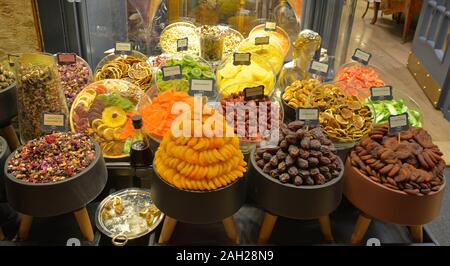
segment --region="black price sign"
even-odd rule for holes
[[[328,74],[329,67],[328,64],[313,60],[310,65],[309,71],[310,73],[326,77]]]
[[[265,31],[276,31],[276,22],[266,22],[265,25]]]
[[[408,113],[404,113],[402,114],[389,116],[388,120],[389,128],[389,133],[392,134],[398,133],[403,131],[407,131],[409,128]]]
[[[72,53],[58,53],[57,56],[57,61],[59,65],[68,65],[75,64],[76,62],[76,54]]]
[[[165,81],[170,80],[182,79],[182,70],[181,65],[173,65],[175,66],[170,66],[162,67],[163,80]]]
[[[186,37],[187,38],[177,39],[177,50],[178,52],[183,51],[187,51],[188,49],[188,38]]]
[[[195,79],[193,78],[189,80],[189,89],[188,93],[190,96],[194,96],[196,94],[201,94],[208,97],[212,97],[214,93],[213,91],[214,89],[214,83],[215,83],[214,79]]]
[[[234,53],[233,56],[233,63],[235,66],[240,65],[250,65],[251,63],[251,53]]]
[[[364,51],[359,48],[357,48],[354,53],[352,57],[353,60],[359,62],[364,65],[368,65],[370,60],[372,56],[370,53]]]
[[[255,45],[268,45],[270,41],[270,37],[268,36],[264,36],[266,37],[255,37]]]
[[[299,107],[297,110],[297,120],[302,121],[306,124],[304,125],[314,126],[319,125],[319,120],[320,108],[318,107]]]
[[[6,55],[8,56],[8,62],[11,67],[13,67],[15,64],[15,59],[13,58],[19,58],[19,55],[10,54]]]
[[[117,42],[115,45],[115,54],[123,54],[130,55],[132,50],[132,46],[130,42]]]
[[[51,113],[42,113],[42,130],[46,132],[56,132],[54,131],[62,132],[66,131],[66,118],[65,114]]]
[[[264,89],[265,89],[264,85],[260,85],[260,86],[253,87],[249,87],[244,89],[244,100],[246,101],[251,100],[264,98]]]
[[[392,90],[392,86],[382,86],[378,87],[375,86],[371,87],[370,86],[371,95],[371,99],[372,101],[387,100],[392,100],[393,98]]]

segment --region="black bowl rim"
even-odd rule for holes
[[[288,183],[282,183],[278,180],[268,175],[263,172],[262,171],[256,163],[255,157],[256,149],[251,150],[250,159],[253,166],[258,172],[260,174],[266,178],[267,179],[279,185],[285,186],[290,188],[302,190],[312,190],[325,188],[331,186],[332,186],[337,183],[340,182],[343,177],[344,171],[344,165],[341,159],[336,155],[341,167],[341,170],[339,176],[326,183],[321,185],[305,186],[296,186],[292,184]]]
[[[2,148],[0,151],[0,159],[4,157],[6,153],[6,152],[8,149],[8,144],[5,139],[1,136],[0,137],[0,144]]]
[[[17,178],[8,172],[8,164],[11,159],[15,154],[17,150],[17,149],[12,152],[10,154],[5,162],[4,169],[4,173],[6,177],[13,182],[17,183],[21,185],[38,186],[44,187],[45,186],[51,186],[61,184],[65,184],[63,183],[69,182],[81,176],[88,171],[92,169],[101,158],[102,152],[100,147],[98,143],[95,141],[91,139],[91,140],[94,144],[96,155],[94,159],[89,166],[84,169],[83,171],[76,175],[70,178],[67,178],[61,181],[56,182],[40,183],[34,183],[23,181]]]
[[[2,90],[0,90],[0,95],[7,92],[8,91],[14,88],[16,88],[17,82],[12,83],[10,86],[9,86],[6,88]]]
[[[153,169],[156,176],[167,185],[175,189],[185,192],[196,193],[200,194],[207,193],[216,192],[227,189],[229,187],[230,187],[241,180],[242,179],[246,178],[246,174],[248,170],[248,164],[246,167],[246,171],[244,174],[244,176],[237,179],[233,182],[227,185],[214,190],[207,190],[203,191],[201,190],[189,190],[181,189],[169,183],[163,178],[161,177],[156,168],[156,166],[157,165],[153,164]]]

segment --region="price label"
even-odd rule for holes
[[[8,56],[8,62],[11,67],[15,65],[15,58],[16,58],[20,57],[17,55],[11,54],[6,55]]]
[[[365,65],[369,65],[368,64],[372,56],[370,53],[364,51],[359,48],[358,47],[355,51],[353,57],[352,55],[352,59]]]
[[[75,64],[76,62],[76,54],[72,53],[58,53],[57,56],[57,61],[59,65],[66,65]]]
[[[249,87],[244,89],[244,100],[251,100],[264,98],[264,91],[265,87],[262,85],[254,87]]]
[[[169,80],[182,79],[182,72],[181,65],[173,65],[175,66],[170,66],[162,67],[163,80],[165,81]]]
[[[127,54],[127,55],[131,54],[132,48],[132,46],[130,42],[117,42],[115,46],[115,53],[118,54]]]
[[[265,25],[265,31],[276,31],[276,22],[266,22]]]
[[[393,98],[392,90],[392,86],[382,86],[378,87],[375,86],[371,87],[370,86],[371,95],[371,99],[372,101],[387,100],[392,100]]]
[[[65,114],[46,113],[42,113],[42,130],[46,132],[53,132],[57,131],[62,132],[66,131],[66,118]]]
[[[268,36],[264,36],[266,37],[255,37],[255,45],[268,45],[270,40],[270,37]]]
[[[196,94],[201,94],[209,97],[213,96],[214,83],[214,79],[190,79],[189,82],[189,89],[188,93],[190,96],[194,96]]]
[[[178,52],[183,51],[187,51],[188,49],[188,38],[186,37],[187,38],[177,39],[177,50]]]
[[[238,65],[250,65],[251,63],[251,53],[234,53],[233,56],[233,64],[237,66]]]
[[[307,125],[311,126],[315,126],[319,124],[319,117],[320,111],[319,107],[309,107],[303,108],[305,107],[301,107],[297,109],[297,120],[302,121]]]
[[[392,134],[398,133],[403,131],[407,131],[409,129],[408,114],[409,113],[404,113],[402,114],[389,116],[388,120],[389,128],[389,133]]]
[[[328,74],[329,67],[328,64],[313,60],[310,65],[310,73],[315,74],[326,77]]]

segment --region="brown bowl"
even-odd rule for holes
[[[430,222],[439,216],[440,211],[444,194],[445,182],[441,187],[439,191],[433,192],[427,195],[420,196],[410,195],[405,192],[389,188],[373,181],[363,174],[356,168],[351,165],[350,159],[347,159],[345,166],[344,194],[348,200],[360,210],[369,216],[390,223],[404,225],[423,225]]]

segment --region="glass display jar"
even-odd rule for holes
[[[220,27],[211,25],[204,25],[196,29],[199,35],[200,43],[200,53],[201,57],[212,64],[220,62],[222,58],[224,52],[225,34],[226,34]]]
[[[234,56],[231,56],[225,59],[219,66],[216,73],[217,87],[220,95],[226,96],[234,92],[241,92],[245,87],[241,84],[248,83],[254,83],[260,85],[264,85],[264,94],[271,96],[272,94],[275,83],[275,73],[271,64],[264,58],[258,55],[259,54],[250,53],[250,65],[233,65]]]
[[[196,27],[194,24],[187,22],[176,22],[167,26],[162,32],[160,36],[160,43],[163,53],[172,54],[177,53],[177,40],[179,39],[188,38],[188,48],[187,53],[195,55],[198,55],[200,50],[200,45],[199,36],[196,31]]]
[[[267,44],[257,44],[257,41],[259,41],[258,37],[250,37],[242,41],[238,48],[238,52],[250,52],[254,54],[258,54],[265,59],[271,64],[274,69],[275,73],[279,73],[283,64],[284,60],[284,56],[282,48],[277,38],[275,38],[272,36],[266,36],[269,38]]]
[[[53,55],[44,53],[25,53],[20,56],[15,63],[17,83],[20,136],[21,142],[24,143],[28,141],[39,137],[52,131],[44,128],[44,115],[63,115],[58,117],[59,120],[55,122],[58,128],[68,128],[68,110],[55,59]],[[49,122],[51,127],[54,123]]]

